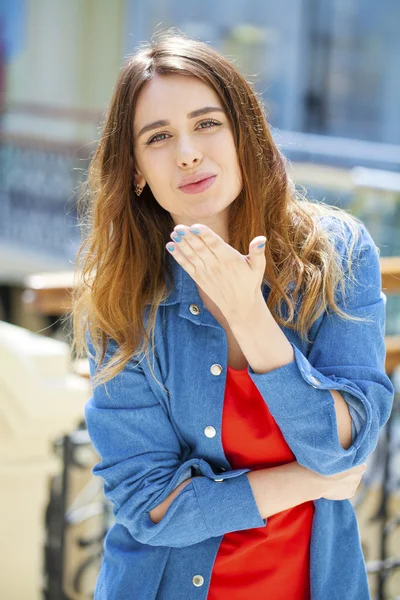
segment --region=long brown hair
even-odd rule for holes
[[[312,323],[328,308],[345,318],[358,320],[342,311],[336,302],[335,293],[339,285],[344,293],[345,279],[351,279],[351,255],[359,234],[358,220],[342,209],[311,201],[296,189],[288,174],[286,161],[274,142],[265,117],[262,99],[231,62],[208,45],[173,30],[160,33],[131,56],[120,70],[97,149],[91,162],[79,202],[84,237],[76,262],[76,286],[73,293],[73,348],[77,359],[88,351],[85,333],[87,329],[96,352],[100,357],[99,367],[104,359],[107,341],[112,338],[117,344],[117,351],[92,380],[95,385],[107,381],[120,372],[133,356],[147,355],[159,304],[167,297],[166,273],[171,277],[165,246],[175,225],[170,214],[160,206],[147,185],[139,199],[134,192],[134,166],[133,118],[138,95],[144,84],[155,75],[177,74],[195,76],[213,88],[219,95],[231,123],[243,179],[242,191],[230,207],[229,244],[241,253],[247,254],[249,241],[258,235],[266,235],[266,265],[264,281],[271,289],[268,299],[268,307],[279,324],[298,331],[305,340]],[[346,274],[331,233],[323,227],[321,217],[335,217],[338,225],[336,230],[343,241],[351,239]],[[143,318],[146,304],[151,305],[147,327]],[[295,310],[301,290],[306,290],[297,315]]]

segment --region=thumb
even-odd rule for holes
[[[257,267],[265,260],[265,250],[264,252],[266,241],[266,236],[258,236],[250,242],[248,260],[252,266]]]

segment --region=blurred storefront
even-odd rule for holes
[[[128,0],[124,52],[129,53],[138,42],[150,38],[157,28],[175,27],[211,43],[223,53],[234,58],[241,71],[253,81],[265,100],[270,123],[277,129],[400,145],[400,76],[398,62],[400,43],[398,28],[400,21],[400,3],[396,0],[383,0],[377,3],[372,0],[287,0],[284,4],[269,0],[212,1],[150,0],[143,2]]]

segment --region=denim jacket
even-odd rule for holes
[[[93,444],[100,458],[92,472],[104,478],[104,493],[113,505],[115,521],[105,537],[103,559],[96,587],[95,600],[206,600],[214,561],[224,533],[268,526],[268,520],[260,515],[246,472],[251,468],[232,469],[225,456],[221,438],[222,415],[228,358],[226,331],[204,306],[194,281],[169,254],[173,273],[172,292],[158,309],[155,334],[155,360],[150,359],[155,376],[166,387],[164,391],[154,380],[146,358],[131,360],[115,378],[95,389],[85,408],[87,426]],[[355,316],[370,317],[370,322],[347,321],[328,311],[321,315],[309,331],[310,343],[303,342],[295,331],[282,328],[294,350],[295,361],[264,374],[256,374],[249,365],[248,373],[260,392],[291,450],[300,464],[322,475],[331,475],[363,463],[376,447],[380,430],[389,418],[394,396],[393,386],[385,371],[385,349],[384,342],[386,297],[382,291],[378,250],[365,226],[361,226],[362,236],[355,255],[354,272],[358,281],[339,301],[345,311]],[[368,600],[370,595],[355,513],[350,500],[335,501],[322,498],[316,500],[310,547],[311,600]],[[330,390],[338,390],[348,403],[353,422],[353,439],[350,447],[344,450],[339,441],[334,401]],[[198,475],[181,491],[158,523],[151,521],[149,511],[160,504],[178,485],[194,475]],[[346,255],[343,244],[336,242],[346,269]],[[115,349],[115,342],[109,342],[106,355],[108,359]],[[90,358],[91,377],[96,367],[95,358]],[[263,295],[267,301],[269,288],[263,284]],[[326,223],[334,231],[335,217]]]

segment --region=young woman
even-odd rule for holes
[[[346,212],[301,197],[288,177],[285,161],[271,137],[260,98],[232,63],[207,45],[171,31],[164,32],[128,60],[119,75],[101,139],[90,168],[87,188],[89,229],[76,263],[82,280],[76,291],[74,317],[76,351],[89,353],[93,394],[86,407],[87,427],[100,459],[93,472],[103,477],[106,497],[113,503],[115,522],[105,538],[103,562],[96,586],[95,600],[248,600],[268,597],[272,600],[368,600],[369,590],[355,513],[350,502],[365,469],[365,461],[377,444],[379,431],[389,418],[394,390],[384,370],[385,297],[381,290],[378,250],[363,224]]]

